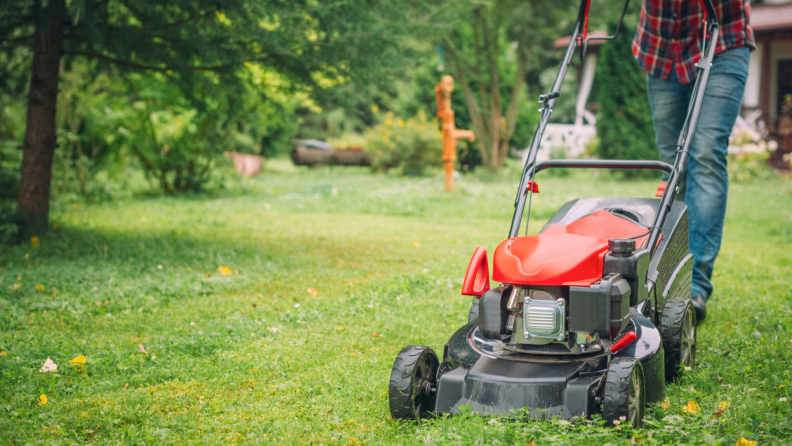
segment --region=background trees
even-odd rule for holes
[[[260,103],[268,103],[275,112],[301,98],[298,90],[340,81],[361,72],[372,73],[399,60],[392,40],[382,28],[382,16],[398,17],[398,10],[383,2],[352,1],[340,2],[230,0],[219,4],[208,0],[138,1],[89,0],[68,3],[63,0],[16,0],[7,2],[0,18],[0,36],[7,59],[17,57],[19,52],[32,59],[29,75],[28,102],[17,206],[20,227],[29,234],[43,231],[47,227],[53,158],[57,140],[56,113],[61,69],[68,70],[76,59],[95,61],[85,67],[91,79],[102,73],[122,80],[112,93],[128,97],[139,132],[134,134],[128,126],[106,136],[134,141],[130,146],[149,174],[155,177],[166,191],[198,188],[212,163],[184,154],[218,152],[224,143],[245,132],[246,116],[262,116]],[[82,126],[72,120],[73,130],[82,131]],[[81,144],[76,144],[78,158],[82,158]],[[277,84],[277,92],[265,87]],[[133,76],[133,72],[144,72],[145,76]],[[290,100],[280,100],[285,93]]]

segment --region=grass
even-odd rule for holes
[[[668,389],[668,409],[656,405],[648,415],[646,430],[605,429],[596,421],[573,424],[561,421],[527,422],[465,415],[417,424],[392,421],[388,412],[387,383],[393,359],[405,344],[424,344],[440,351],[450,335],[466,321],[469,299],[458,294],[462,276],[475,246],[484,245],[491,251],[507,235],[518,174],[464,177],[456,194],[443,193],[441,179],[400,178],[350,169],[297,170],[275,162],[258,178],[247,182],[250,194],[233,189],[214,197],[151,198],[88,206],[64,206],[52,218],[58,227],[42,238],[39,246],[4,247],[0,253],[0,351],[0,433],[1,444],[186,444],[565,444],[733,444],[743,437],[761,444],[785,444],[792,436],[790,398],[792,347],[792,182],[775,179],[732,185],[724,241],[714,277],[716,293],[699,333],[699,366]],[[614,195],[653,196],[657,181],[620,182],[586,173],[563,177],[538,177],[542,193],[534,198],[532,232],[565,201],[580,196]],[[38,372],[48,357],[58,364],[58,372]],[[689,400],[698,403],[700,414],[682,411]],[[88,358],[85,366],[68,365],[79,354]],[[730,404],[719,418],[713,415],[720,402]],[[218,267],[227,266],[233,273],[221,276]]]

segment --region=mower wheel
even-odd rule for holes
[[[690,299],[678,298],[672,298],[667,301],[662,311],[661,323],[659,329],[662,337],[665,356],[665,378],[668,383],[680,376],[682,367],[694,367],[696,350],[696,318],[695,309]]]
[[[407,346],[401,350],[394,363],[390,377],[389,392],[389,403],[391,415],[395,419],[418,420],[427,416],[428,411],[434,410],[437,387],[437,381],[436,377],[439,364],[437,356],[431,348],[423,346]]]
[[[611,363],[607,373],[604,391],[603,406],[603,418],[609,426],[628,423],[637,428],[641,427],[644,413],[645,401],[645,385],[643,371],[640,360],[632,358],[615,358]]]

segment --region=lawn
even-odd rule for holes
[[[440,351],[450,335],[466,321],[470,299],[459,295],[462,276],[475,246],[484,245],[490,253],[507,234],[518,174],[465,176],[454,195],[442,192],[442,178],[403,178],[352,169],[295,170],[284,163],[274,163],[258,178],[247,181],[247,194],[235,187],[211,196],[125,200],[96,205],[61,205],[53,216],[54,229],[34,244],[0,248],[0,380],[0,444],[128,443],[133,444],[606,444],[734,444],[743,437],[760,445],[787,443],[792,437],[791,399],[792,318],[792,181],[775,179],[732,185],[724,241],[714,277],[716,293],[699,333],[698,366],[668,389],[668,407],[654,406],[642,431],[605,429],[596,421],[573,424],[564,421],[524,422],[467,415],[415,424],[393,421],[388,414],[387,385],[393,359],[405,344],[423,344]],[[579,196],[620,195],[653,197],[657,180],[618,182],[608,175],[548,176],[539,177],[541,192],[533,201],[533,233],[563,202]],[[48,356],[59,366],[56,372],[39,373]],[[86,365],[69,365],[79,354],[88,359]]]

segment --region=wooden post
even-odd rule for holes
[[[445,180],[445,189],[452,193],[454,189],[454,182],[453,175],[456,156],[456,145],[458,139],[467,139],[472,142],[475,141],[475,136],[473,131],[467,130],[459,130],[455,129],[454,118],[454,113],[451,107],[451,93],[454,87],[454,83],[453,78],[449,75],[445,75],[435,88],[437,107],[437,116],[441,122],[443,134],[443,142],[442,159],[444,164]]]

